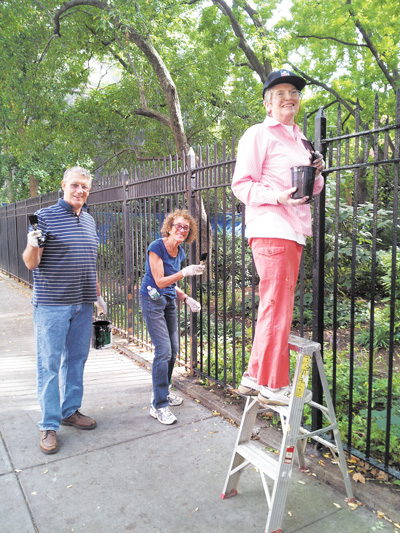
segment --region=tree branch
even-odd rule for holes
[[[226,0],[212,0],[214,5],[215,5],[220,9],[222,13],[228,17],[231,23],[231,25],[235,34],[239,39],[239,46],[243,51],[250,63],[251,67],[259,76],[261,81],[264,83],[270,71],[265,69],[252,49],[244,35],[240,25],[234,15],[231,9],[225,1]]]
[[[255,10],[245,1],[243,7],[243,8],[248,14],[263,40],[266,40],[267,36],[262,20],[261,15]],[[270,62],[268,56],[264,56],[264,52],[263,54],[264,69],[267,75],[273,70]],[[265,49],[265,46],[262,46],[263,53]]]
[[[309,39],[314,38],[312,39],[327,40],[332,40],[346,46],[363,47],[369,47],[365,44],[353,43],[343,41],[333,37],[327,36],[306,35],[300,35],[296,34],[295,36],[298,38],[305,39]]]
[[[34,3],[38,6],[44,11],[46,12],[49,17],[50,21],[50,23],[53,23],[53,18],[52,14],[49,9],[46,8],[42,3],[37,0],[33,0]]]
[[[163,160],[164,158],[163,156],[155,157],[147,157],[141,156],[136,148],[132,147],[127,147],[117,152],[108,158],[95,168],[94,167],[93,172],[95,172],[99,169],[105,165],[110,161],[116,157],[118,157],[121,155],[126,152],[132,152],[136,155],[135,156],[138,161],[146,161],[159,160]]]
[[[107,10],[109,9],[107,1],[103,2],[96,0],[70,0],[69,2],[64,2],[60,8],[55,11],[53,23],[53,27],[55,35],[61,36],[60,31],[60,18],[68,11],[73,8],[78,6],[85,5],[95,7],[102,10]]]
[[[142,107],[147,108],[147,101],[143,87],[142,80],[137,71],[133,60],[128,50],[126,50],[122,43],[120,38],[116,34],[116,39],[121,49],[125,51],[132,73],[136,80],[139,92],[140,103]]]
[[[123,31],[127,38],[141,50],[150,64],[157,77],[167,102],[169,111],[169,117],[144,107],[143,109],[134,111],[133,113],[155,119],[168,126],[171,130],[174,136],[178,153],[188,152],[189,148],[184,128],[177,89],[169,71],[155,48],[149,39],[142,35],[131,26],[125,24],[121,24],[117,15],[112,18],[115,30]],[[64,3],[55,13],[54,22],[54,33],[60,36],[60,20],[68,11],[78,6],[91,6],[109,12],[111,8],[106,1],[94,0],[70,0]]]
[[[303,78],[307,80],[310,84],[318,86],[324,89],[335,97],[335,99],[339,102],[353,115],[355,114],[353,109],[346,100],[345,100],[333,89],[326,84],[312,78],[308,75],[303,72],[294,65],[292,63],[288,62],[291,66],[294,71],[299,73]]]
[[[147,108],[134,109],[133,114],[140,116],[144,116],[145,117],[154,119],[158,121],[172,129],[171,124],[171,119],[165,115],[154,110]]]
[[[395,92],[396,90],[396,84],[394,79],[387,68],[380,56],[372,41],[366,31],[363,27],[358,19],[357,20],[353,9],[350,9],[349,12],[352,17],[357,28],[360,32],[367,46],[376,60],[378,65],[385,77],[392,87]]]
[[[254,25],[264,37],[266,37],[265,28],[264,28],[260,14],[254,9],[245,1],[243,7],[244,10],[246,11],[253,22]]]

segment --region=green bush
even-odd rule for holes
[[[350,415],[352,424],[352,445],[358,450],[365,453],[367,425],[367,403],[369,383],[368,367],[360,355],[355,361],[353,371],[353,409],[349,416],[350,368],[349,353],[344,350],[336,354],[336,387],[335,410],[339,428],[342,438],[346,441]],[[371,456],[383,462],[385,449],[388,385],[388,378],[375,370],[372,381]],[[395,468],[400,468],[400,450],[398,446],[400,435],[400,373],[393,373],[390,436],[389,452],[390,456],[390,464]],[[324,353],[324,366],[327,377],[328,383],[332,383],[334,356],[329,346],[325,346]],[[311,408],[307,407],[304,411],[306,425],[311,425]]]

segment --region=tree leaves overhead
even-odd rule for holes
[[[375,92],[379,92],[383,113],[387,113],[394,119],[394,99],[395,90],[400,87],[399,66],[399,33],[398,2],[393,0],[381,4],[375,0],[358,0],[321,2],[317,0],[303,1],[293,0],[292,19],[281,22],[281,26],[285,31],[286,38],[283,47],[291,64],[307,75],[317,85],[323,85],[327,91],[319,91],[315,104],[327,104],[338,99],[337,94],[350,113],[358,97],[363,111],[363,118],[366,122],[372,120]]]
[[[28,196],[28,178],[32,173],[40,178],[39,193],[54,188],[66,166],[79,163],[111,170],[126,167],[138,160],[187,151],[189,146],[239,137],[248,126],[263,119],[265,113],[261,101],[261,84],[271,70],[286,66],[304,75],[309,82],[303,107],[311,116],[321,104],[332,115],[337,107],[331,105],[339,101],[352,121],[357,98],[361,104],[362,121],[372,121],[375,90],[380,93],[381,112],[393,120],[395,89],[399,87],[399,45],[398,0],[389,0],[382,4],[372,0],[332,1],[308,0],[279,1],[255,0],[250,4],[243,0],[168,0],[164,1],[130,0],[70,0],[63,4],[53,0],[4,1],[0,7],[0,56],[3,67],[0,77],[0,109],[2,153],[0,157],[0,186],[8,180],[8,194],[12,190],[15,198]],[[100,68],[109,71],[108,76],[100,77]]]

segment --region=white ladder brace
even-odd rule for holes
[[[239,432],[221,498],[224,499],[237,494],[237,487],[242,470],[250,464],[255,466],[260,472],[269,510],[265,533],[281,533],[283,518],[292,472],[294,452],[296,446],[300,470],[306,470],[304,455],[307,439],[310,438],[330,448],[337,459],[344,481],[348,502],[355,502],[353,494],[335,414],[321,355],[321,349],[320,344],[300,337],[289,335],[289,349],[298,352],[293,385],[294,392],[288,406],[269,405],[261,410],[257,397],[248,397],[246,402]],[[279,413],[281,418],[283,434],[282,443],[278,460],[268,455],[250,440],[258,412],[272,409]],[[325,397],[326,407],[313,401],[309,402],[310,406],[319,409],[328,421],[329,425],[315,431],[310,431],[301,426],[304,403],[304,394],[307,388],[312,357],[315,358]],[[334,443],[325,439],[322,435],[329,431],[333,431]],[[272,495],[270,493],[265,476],[273,480]]]

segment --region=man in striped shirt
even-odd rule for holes
[[[36,229],[30,228],[27,245],[23,253],[24,264],[33,271],[34,285],[32,303],[34,307],[34,319],[37,356],[37,384],[39,401],[42,412],[42,420],[38,423],[41,433],[39,445],[42,452],[48,454],[56,453],[59,446],[56,433],[61,424],[89,431],[97,426],[95,420],[80,413],[83,391],[83,371],[89,352],[92,327],[93,302],[106,314],[107,308],[101,296],[96,273],[98,238],[94,219],[83,208],[89,194],[92,179],[90,173],[82,167],[72,167],[66,171],[61,184],[64,194],[57,204],[37,211],[38,223]]]

